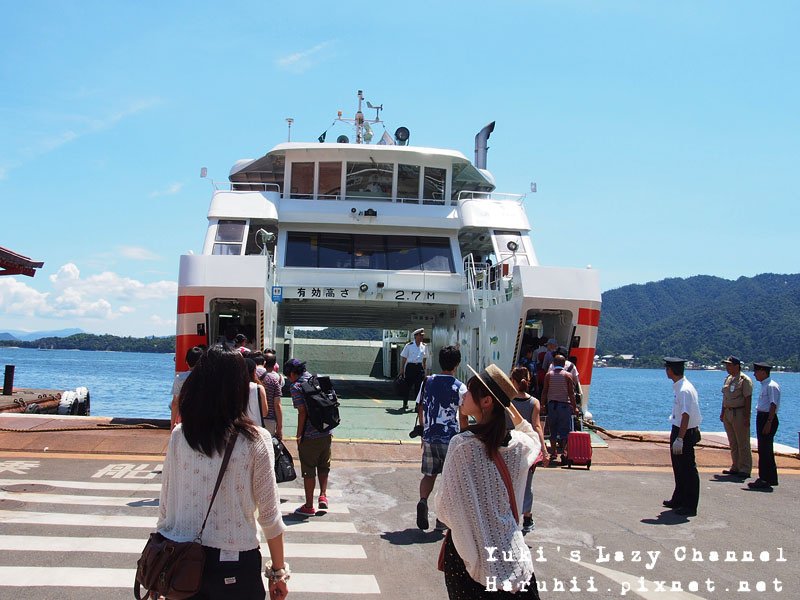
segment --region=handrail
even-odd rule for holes
[[[458,191],[457,200],[459,203],[466,200],[486,200],[509,201],[515,201],[521,205],[526,195],[522,194],[491,192],[483,192],[467,190]]]
[[[508,269],[508,274],[504,274],[505,265],[512,266],[513,256],[505,258],[495,265],[475,262],[471,254],[465,257],[463,261],[465,278],[463,288],[468,294],[470,310],[471,312],[491,304],[499,304],[510,300],[513,293],[513,272],[511,268]]]
[[[279,184],[272,182],[259,182],[237,181],[222,182],[212,181],[212,185],[216,191],[262,191],[266,192],[271,191],[281,193],[281,188]],[[234,186],[248,186],[248,189],[234,189]]]

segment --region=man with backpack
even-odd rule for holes
[[[315,485],[318,477],[320,491],[318,499],[318,508],[326,511],[329,506],[326,494],[331,461],[332,427],[330,422],[320,422],[317,416],[319,406],[310,406],[309,402],[315,402],[315,396],[326,394],[321,390],[316,377],[307,371],[305,363],[293,357],[284,364],[283,372],[290,382],[290,391],[293,405],[298,411],[298,417],[296,438],[299,458],[304,485],[305,503],[295,510],[296,515],[315,516],[314,497]],[[312,413],[317,426],[312,423]],[[336,415],[338,419],[338,407]]]

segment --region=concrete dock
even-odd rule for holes
[[[591,470],[559,467],[537,470],[534,480],[534,530],[526,538],[533,554],[542,597],[680,599],[747,597],[796,599],[800,594],[800,548],[796,516],[800,494],[800,460],[792,455],[778,456],[780,484],[769,493],[749,490],[741,481],[720,475],[730,462],[723,436],[706,434],[697,455],[701,478],[699,516],[687,520],[660,506],[673,490],[666,433],[609,432],[596,437]],[[0,415],[0,598],[35,599],[130,598],[136,559],[156,521],[161,466],[169,431],[107,418]],[[442,534],[415,528],[420,452],[419,441],[407,438],[414,416],[367,399],[343,400],[350,420],[393,421],[387,433],[368,441],[370,427],[340,427],[333,450],[329,512],[299,521],[290,513],[302,502],[301,484],[297,481],[280,485],[285,516],[287,557],[295,573],[290,583],[290,597],[298,600],[335,597],[446,599],[442,574],[434,568]]]

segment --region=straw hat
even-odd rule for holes
[[[501,369],[494,364],[490,364],[480,373],[476,372],[469,364],[467,367],[473,374],[478,377],[487,388],[493,397],[505,407],[509,406],[512,398],[516,396],[517,390],[511,381]]]

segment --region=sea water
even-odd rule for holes
[[[91,395],[91,414],[99,416],[159,418],[169,418],[169,404],[174,371],[174,358],[172,354],[155,354],[66,350],[43,350],[0,347],[0,366],[8,364],[16,365],[15,386],[73,391],[78,386],[88,387]],[[672,385],[662,369],[630,369],[600,368],[593,371],[589,408],[596,422],[605,429],[624,430],[668,431],[673,398]],[[781,385],[782,392],[776,441],[794,447],[798,447],[798,430],[800,426],[800,373],[773,373],[773,379]],[[719,420],[722,384],[726,375],[724,371],[687,371],[686,375],[698,390],[703,421],[700,431],[724,431]],[[754,380],[754,411],[760,384]]]

